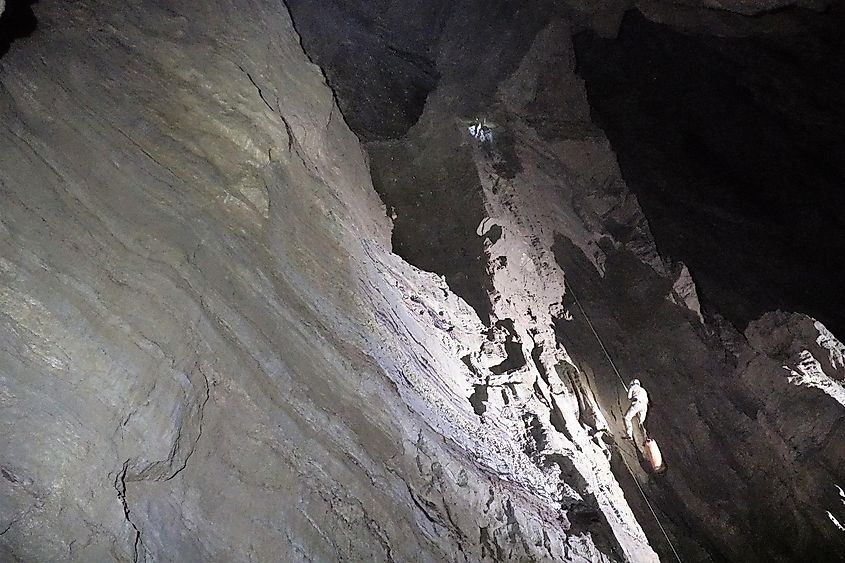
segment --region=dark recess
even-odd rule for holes
[[[800,10],[786,10],[777,15],[796,23],[800,32],[790,35],[770,33],[741,38],[689,35],[650,21],[636,11],[627,12],[617,39],[603,39],[588,31],[577,35],[575,43],[579,74],[585,79],[594,120],[605,130],[618,156],[625,180],[636,193],[648,219],[661,252],[689,265],[707,310],[720,313],[741,328],[768,310],[780,309],[807,313],[825,323],[836,334],[845,334],[845,294],[841,277],[845,271],[845,235],[843,182],[845,174],[845,6],[839,4],[823,14]]]
[[[450,3],[433,1],[398,3],[390,7],[380,2],[367,3],[344,0],[309,1],[305,0],[287,0],[287,4],[306,52],[324,71],[350,128],[364,141],[383,140],[401,137],[417,121],[423,110],[428,95],[436,86],[439,77],[434,60],[438,37]]]
[[[486,403],[488,399],[488,392],[487,385],[483,384],[477,384],[472,387],[474,387],[474,391],[470,397],[469,400],[473,408],[476,415],[481,416],[486,412]]]
[[[518,338],[518,334],[512,319],[502,319],[497,321],[494,326],[506,331],[506,339],[504,346],[507,357],[499,364],[491,367],[490,370],[494,375],[500,375],[521,369],[527,364],[526,359],[522,350],[522,345]],[[493,339],[493,330],[491,327],[488,338]]]
[[[0,58],[7,53],[12,43],[17,39],[28,37],[34,32],[37,27],[37,19],[34,14],[31,6],[37,2],[37,0],[7,0],[5,10],[0,18]]]
[[[460,131],[445,128],[432,132],[432,136],[409,143],[391,142],[369,144],[367,148],[371,159],[371,170],[374,186],[387,207],[397,213],[392,239],[394,251],[415,266],[444,276],[451,290],[464,299],[478,314],[483,323],[489,324],[491,313],[489,294],[494,289],[487,270],[488,256],[483,239],[476,234],[477,225],[485,218],[480,183],[468,147],[461,144]]]

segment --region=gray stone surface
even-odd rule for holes
[[[602,558],[587,534],[572,529],[555,491],[502,427],[480,425],[467,400],[470,376],[459,352],[479,337],[474,316],[434,275],[420,273],[388,253],[389,221],[370,183],[364,155],[337,109],[319,69],[307,61],[285,10],[276,3],[221,2],[201,7],[172,3],[43,2],[38,5],[39,33],[17,43],[2,62],[2,164],[0,367],[3,558],[22,561],[477,560],[485,558],[594,560]]]

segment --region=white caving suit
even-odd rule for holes
[[[625,430],[628,438],[632,440],[633,436],[632,420],[636,417],[639,417],[639,423],[641,426],[645,423],[648,407],[648,395],[645,389],[637,382],[631,385],[628,391],[628,398],[632,402],[624,417]]]

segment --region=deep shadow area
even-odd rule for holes
[[[579,74],[585,79],[594,121],[604,128],[617,154],[626,181],[637,195],[662,253],[688,264],[698,286],[706,310],[722,314],[741,328],[767,311],[777,309],[804,312],[821,320],[836,334],[845,334],[845,298],[841,277],[845,269],[845,234],[843,181],[845,174],[845,61],[845,7],[840,4],[823,15],[794,9],[778,15],[791,20],[795,34],[761,34],[740,39],[686,34],[648,20],[635,10],[626,14],[617,40],[603,39],[588,31],[575,36]]]
[[[504,346],[507,357],[500,364],[490,367],[490,371],[495,375],[499,375],[511,372],[520,369],[526,365],[526,360],[523,352],[521,343],[518,339],[518,334],[516,330],[512,319],[502,319],[495,322],[495,326],[506,331],[506,340]],[[490,334],[492,337],[492,328]]]
[[[37,27],[37,19],[33,13],[32,6],[39,0],[7,0],[5,10],[0,18],[0,57],[4,56],[8,51],[12,43],[17,39],[30,36],[34,32]]]
[[[476,229],[485,216],[480,183],[472,158],[470,147],[462,143],[460,132],[454,129],[431,130],[425,137],[402,142],[394,141],[368,144],[373,185],[386,205],[396,216],[392,240],[394,252],[418,267],[444,276],[451,290],[464,299],[477,313],[484,323],[489,324],[492,309],[488,294],[493,290],[491,278],[487,272],[488,256],[483,238],[476,235]]]
[[[311,1],[307,0],[287,0],[287,4],[307,54],[324,70],[329,84],[337,96],[338,103],[350,127],[363,141],[382,140],[400,137],[417,121],[423,110],[428,94],[436,87],[439,76],[436,67],[436,46],[451,3],[440,1],[411,1],[390,5],[342,0]]]

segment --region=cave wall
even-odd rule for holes
[[[5,125],[0,142],[0,553],[5,560],[140,561],[360,560],[375,561],[654,561],[680,555],[686,561],[831,559],[843,550],[842,480],[845,347],[818,321],[798,314],[770,313],[741,331],[700,315],[689,269],[663,252],[607,134],[596,125],[584,81],[577,75],[574,36],[594,21],[590,6],[502,2],[375,4],[290,2],[291,15],[278,1],[219,0],[207,5],[42,0],[33,7],[39,23],[33,35],[16,39],[0,62],[0,110]],[[634,444],[619,441],[625,390],[601,348],[609,349],[623,377],[638,375],[654,398],[648,427],[663,449],[670,469],[662,477],[649,473]],[[668,535],[670,546],[637,488],[642,485]],[[487,134],[479,140],[469,128],[483,121]],[[769,2],[745,3],[742,10],[765,10]],[[604,7],[620,18],[628,3]]]
[[[275,2],[226,2],[188,7],[180,3],[41,2],[36,9],[40,32],[16,42],[2,61],[2,179],[0,322],[2,559],[11,561],[358,560],[605,559],[587,532],[571,527],[554,488],[519,451],[502,425],[481,427],[468,402],[470,374],[459,358],[481,337],[478,318],[436,276],[416,270],[389,253],[390,221],[370,182],[363,151],[348,129],[319,68],[308,62],[284,8]]]
[[[403,134],[419,118],[428,95],[437,85],[439,76],[434,58],[441,32],[451,8],[448,2],[404,2],[400,5],[388,2],[359,3],[346,0],[334,0],[318,3],[293,0],[288,3],[307,51],[326,73],[329,84],[337,95],[339,104],[351,128],[365,141],[387,139]]]
[[[690,208],[719,217],[736,208],[730,198],[704,206],[678,189],[660,189],[676,228],[672,245],[663,245],[666,228],[627,166],[629,159],[653,175],[694,174],[690,146],[675,141],[685,123],[677,116],[639,138],[645,126],[628,139],[640,151],[626,157],[592,101],[592,73],[629,76],[650,88],[653,104],[641,107],[636,89],[617,84],[616,98],[629,104],[615,116],[628,128],[658,112],[688,111],[684,96],[705,96],[708,87],[690,88],[676,67],[655,84],[657,54],[680,61],[688,53],[662,42],[650,58],[636,50],[653,39],[628,37],[632,14],[621,20],[620,39],[589,38],[618,50],[620,61],[583,57],[583,7],[537,14],[530,48],[520,41],[509,47],[522,58],[518,64],[492,62],[483,68],[497,85],[479,92],[474,73],[441,73],[437,89],[430,93],[419,121],[401,138],[367,144],[375,186],[395,217],[394,250],[412,263],[443,275],[451,288],[471,304],[482,303],[494,330],[503,320],[514,328],[520,354],[501,353],[500,359],[531,358],[534,362],[484,365],[477,369],[472,405],[482,419],[511,418],[516,435],[540,437],[530,454],[541,465],[561,453],[577,425],[595,437],[605,431],[620,437],[624,390],[580,309],[582,304],[623,375],[643,379],[655,402],[648,429],[662,444],[671,468],[664,477],[651,477],[634,447],[610,447],[613,475],[659,556],[672,559],[676,548],[685,561],[827,559],[841,548],[841,532],[826,511],[838,507],[836,484],[842,477],[835,460],[842,456],[842,409],[839,392],[800,374],[801,354],[783,355],[754,343],[715,315],[703,325],[698,290],[705,296],[705,313],[738,318],[728,305],[707,300],[711,285],[696,282],[703,273],[685,241],[696,235],[711,247],[699,255],[736,262],[730,274],[720,273],[751,320],[784,302],[783,284],[767,293],[783,299],[764,301],[747,255],[764,262],[771,254],[728,241],[747,240],[742,236],[710,237],[713,221],[702,220],[698,233]],[[722,42],[726,51],[756,40],[739,38],[768,26],[795,31],[791,21],[773,13],[753,22],[730,15],[703,20],[731,39],[690,37],[685,40]],[[474,139],[461,111],[469,105],[489,121],[490,138]],[[812,330],[784,337],[816,358],[824,358]],[[691,112],[703,131],[718,130],[724,120],[718,115]],[[669,545],[632,479],[642,485],[672,541]],[[672,16],[675,25],[692,27],[698,6]],[[746,137],[733,135],[730,147],[761,151]],[[455,55],[441,38],[441,66],[448,70]],[[777,339],[778,322],[764,323],[762,340]],[[667,156],[650,147],[649,139],[658,139],[677,152]],[[841,379],[837,361],[824,362],[830,382]],[[455,37],[469,37],[473,28],[452,20]],[[477,276],[456,280],[454,267],[466,269],[472,263]],[[467,255],[468,238],[476,221],[476,251]],[[702,63],[682,69],[690,74],[713,72]],[[779,323],[814,324],[806,318],[786,316]],[[723,165],[721,178],[748,178]],[[468,161],[477,168],[478,182],[465,174]],[[701,178],[702,191],[715,200],[714,188]],[[670,10],[652,5],[650,13],[666,18]],[[816,266],[816,281],[836,283]],[[784,183],[782,169],[764,172]],[[577,413],[577,422],[570,427],[565,412]],[[508,41],[479,34],[475,41]],[[739,49],[749,62],[759,55]],[[720,89],[727,98],[749,99]],[[752,197],[773,198],[755,189]],[[629,62],[639,55],[644,68]],[[664,33],[688,37],[663,26]],[[827,184],[826,197],[837,197]],[[661,106],[660,95],[673,101]],[[799,150],[795,164],[807,155]]]

